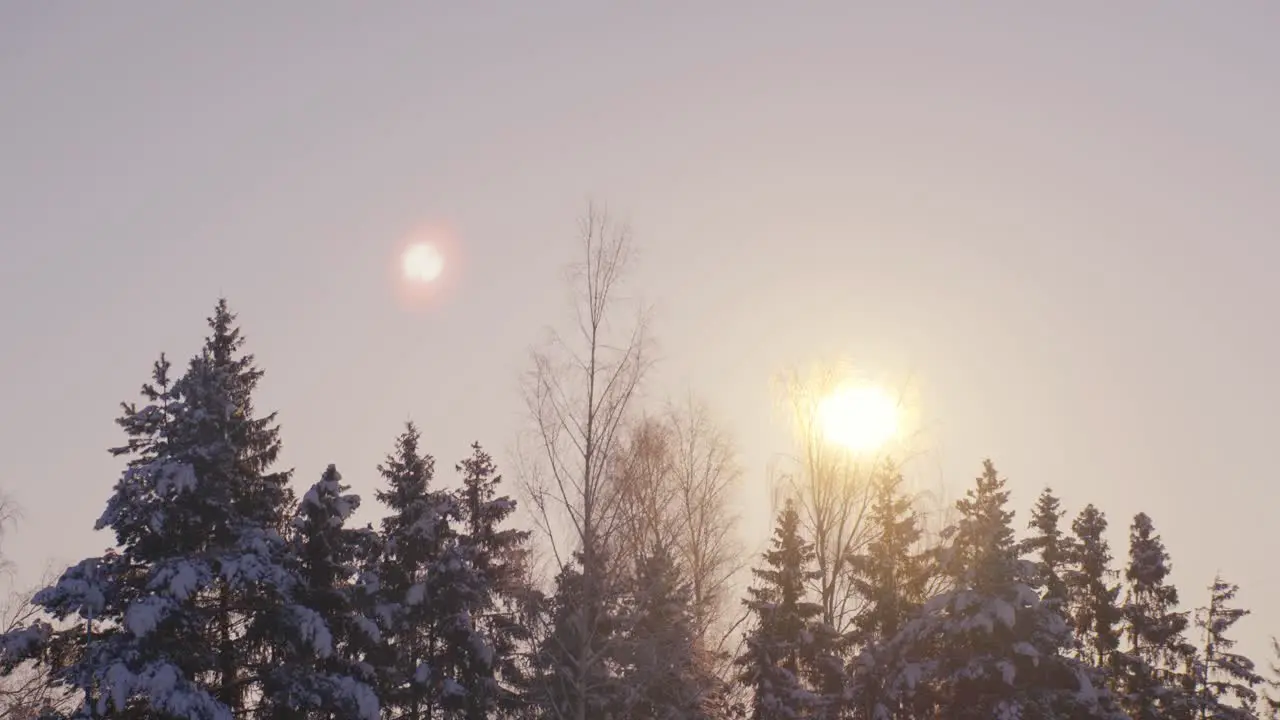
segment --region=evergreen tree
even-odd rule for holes
[[[1203,644],[1197,659],[1195,675],[1198,713],[1200,720],[1250,720],[1256,717],[1253,711],[1260,699],[1256,689],[1263,681],[1250,658],[1231,651],[1237,642],[1227,637],[1227,632],[1250,611],[1230,606],[1238,590],[1236,585],[1227,583],[1218,576],[1210,588],[1210,603],[1198,613],[1197,625],[1203,632]]]
[[[614,658],[620,669],[620,684],[625,689],[621,704],[621,717],[675,720],[695,720],[709,717],[715,681],[710,671],[709,659],[699,646],[691,588],[682,579],[674,560],[667,547],[656,545],[639,561],[628,603],[620,614],[621,637],[615,645]]]
[[[1105,514],[1089,503],[1071,524],[1075,539],[1071,553],[1070,569],[1066,574],[1070,613],[1083,659],[1115,676],[1115,656],[1120,644],[1120,624],[1124,614],[1118,602],[1120,585],[1112,581],[1116,574],[1111,567],[1112,556],[1105,535],[1108,526]]]
[[[246,696],[262,691],[265,659],[271,651],[260,639],[305,633],[306,628],[295,622],[271,629],[264,625],[285,618],[292,577],[282,564],[285,546],[281,531],[293,502],[286,473],[270,471],[280,447],[274,414],[256,418],[251,397],[262,375],[251,355],[241,354],[243,340],[225,301],[220,301],[208,323],[213,331],[182,377],[170,383],[168,362],[162,357],[143,391],[146,406],[126,404],[119,422],[129,440],[112,453],[130,459],[96,527],[112,529],[119,549],[69,568],[56,585],[37,594],[33,600],[60,621],[79,615],[88,625],[55,632],[47,626],[35,626],[8,636],[2,644],[9,659],[48,647],[55,657],[74,658],[55,672],[60,682],[86,692],[86,712],[124,717],[169,718],[229,718],[243,710]]]
[[[521,705],[527,681],[518,657],[520,647],[531,639],[528,630],[520,621],[520,595],[524,589],[522,577],[530,532],[500,526],[517,510],[515,500],[497,494],[502,481],[489,455],[477,443],[472,445],[472,455],[457,466],[462,476],[462,485],[458,492],[458,504],[461,514],[460,557],[464,560],[465,576],[458,581],[469,589],[464,632],[453,634],[453,655],[458,659],[454,671],[463,689],[461,715],[469,720],[491,717],[496,711],[511,712]]]
[[[739,680],[753,691],[752,719],[757,720],[786,720],[809,717],[821,707],[820,698],[804,685],[805,661],[812,656],[810,638],[821,614],[821,606],[806,600],[806,585],[818,576],[812,568],[814,548],[801,537],[799,514],[793,502],[788,501],[779,517],[771,549],[764,554],[765,567],[751,570],[757,581],[749,590],[745,604],[755,618],[755,626],[745,639],[745,652],[734,661],[741,669]]]
[[[815,696],[814,719],[819,720],[833,720],[845,716],[852,688],[846,669],[844,659],[848,651],[849,639],[838,632],[829,624],[819,621],[811,626],[805,638],[806,644],[803,669],[803,675]]]
[[[397,439],[395,449],[378,468],[387,483],[387,489],[377,491],[377,499],[391,510],[381,523],[383,553],[378,574],[379,601],[377,614],[384,643],[374,657],[382,706],[394,717],[421,720],[434,716],[446,695],[453,695],[453,680],[442,671],[441,605],[434,601],[442,586],[442,566],[451,538],[450,520],[456,513],[456,504],[451,494],[430,489],[434,473],[434,459],[419,450],[420,432],[411,422]]]
[[[215,693],[234,713],[243,710],[249,690],[259,693],[263,675],[274,668],[269,648],[252,642],[256,639],[308,633],[305,620],[280,611],[288,603],[290,575],[281,565],[285,549],[283,536],[295,499],[288,485],[290,472],[267,472],[279,454],[280,444],[274,413],[255,420],[251,396],[263,374],[254,365],[254,356],[239,354],[245,342],[225,300],[220,300],[209,322],[212,333],[178,385],[182,409],[170,426],[175,443],[191,451],[189,462],[204,491],[180,497],[197,499],[200,506],[191,516],[196,523],[185,530],[207,537],[213,573],[213,623],[217,656]],[[285,627],[262,626],[284,619]]]
[[[1070,629],[1058,610],[1040,600],[1038,568],[1020,559],[1012,528],[1013,513],[1006,508],[1008,493],[990,460],[972,490],[956,505],[961,517],[948,534],[952,539],[946,555],[954,589],[930,600],[919,617],[911,621],[887,647],[883,657],[894,673],[889,688],[899,693],[899,701],[916,716],[932,714],[954,720],[1001,718],[1097,718],[1118,716],[1095,671],[1062,652],[1071,642]],[[891,717],[892,708],[882,706],[873,717]]]
[[[857,642],[865,646],[893,637],[924,600],[928,576],[929,554],[916,550],[922,536],[918,515],[913,511],[911,500],[900,491],[904,478],[896,469],[889,468],[878,475],[868,519],[871,525],[874,538],[863,552],[853,558],[854,590],[868,602],[855,621]]]
[[[273,658],[277,670],[269,674],[264,696],[265,716],[275,720],[317,718],[378,720],[379,704],[373,688],[377,682],[372,667],[363,660],[365,656],[382,638],[371,616],[373,608],[367,590],[358,581],[361,566],[378,546],[373,530],[345,528],[345,523],[360,505],[360,497],[349,493],[334,465],[329,466],[320,480],[305,493],[292,522],[294,531],[290,541],[290,568],[297,576],[293,613],[309,620],[310,645],[284,641],[282,651]]]
[[[896,636],[924,601],[929,577],[930,554],[915,550],[922,537],[919,521],[908,498],[901,492],[902,476],[895,468],[887,467],[878,474],[871,508],[868,517],[874,538],[863,553],[855,556],[852,563],[853,589],[866,600],[866,605],[855,619],[852,644],[861,650],[854,672],[854,704],[869,718],[873,707],[884,706],[895,712],[900,711],[887,697],[883,687],[884,680],[877,654],[881,644]]]
[[[1187,613],[1177,611],[1178,595],[1176,587],[1165,582],[1171,569],[1168,553],[1149,516],[1139,512],[1130,528],[1130,556],[1126,576],[1128,590],[1123,610],[1128,645],[1122,659],[1127,710],[1134,720],[1154,720],[1185,717],[1192,713],[1185,669],[1194,654],[1194,648],[1186,643],[1184,636],[1188,623]]]
[[[1033,508],[1028,528],[1033,531],[1032,535],[1021,543],[1022,554],[1035,554],[1039,557],[1038,571],[1043,601],[1062,612],[1066,612],[1067,588],[1063,577],[1072,549],[1069,539],[1060,529],[1060,521],[1065,513],[1060,507],[1060,501],[1053,493],[1051,488],[1045,487]]]
[[[616,640],[616,609],[604,594],[590,586],[593,577],[583,572],[583,557],[579,554],[563,566],[556,578],[554,593],[546,604],[549,630],[538,645],[534,660],[535,676],[532,680],[532,695],[547,718],[557,719],[574,718],[580,709],[587,718],[603,720],[620,717],[622,689],[605,661],[610,655]]]

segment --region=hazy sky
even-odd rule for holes
[[[654,307],[663,360],[650,386],[653,399],[690,389],[705,398],[742,444],[748,508],[763,508],[767,462],[787,448],[769,379],[788,364],[849,355],[874,374],[913,387],[926,431],[912,475],[962,492],[988,455],[1009,478],[1020,516],[1045,483],[1058,490],[1072,514],[1091,501],[1110,515],[1119,559],[1132,514],[1146,510],[1166,539],[1186,604],[1200,603],[1216,569],[1244,587],[1246,650],[1261,651],[1263,635],[1280,632],[1275,436],[1280,420],[1277,262],[1280,258],[1280,3],[1223,3],[927,3],[665,3],[431,3],[5,3],[0,16],[0,480],[27,513],[6,547],[29,582],[49,559],[70,563],[110,544],[91,531],[121,467],[104,451],[122,438],[112,421],[162,349],[181,362],[197,349],[215,298],[228,295],[266,372],[259,406],[281,410],[288,464],[309,484],[330,461],[367,497],[402,421],[414,417],[445,471],[478,439],[505,458],[522,420],[518,378],[544,325],[565,318],[561,267],[572,255],[575,218],[592,195],[631,221],[643,256],[633,284]],[[427,313],[405,313],[387,282],[387,266],[404,234],[424,221],[454,226],[468,265],[445,303]],[[747,535],[767,533],[762,513],[748,513]]]

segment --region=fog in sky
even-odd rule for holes
[[[303,487],[334,461],[375,513],[376,467],[406,419],[415,418],[445,477],[475,439],[494,450],[507,471],[523,415],[519,378],[545,325],[569,320],[562,266],[573,257],[575,222],[591,196],[631,223],[641,253],[629,291],[652,305],[661,358],[648,386],[647,404],[694,391],[737,438],[746,472],[743,535],[757,549],[768,534],[768,465],[790,448],[771,378],[790,365],[846,357],[887,385],[910,387],[920,415],[910,478],[961,494],[989,455],[1010,479],[1020,528],[1039,489],[1053,485],[1072,516],[1089,501],[1108,513],[1119,567],[1132,514],[1146,510],[1167,542],[1185,605],[1201,604],[1216,570],[1241,586],[1243,649],[1261,656],[1264,636],[1280,632],[1275,434],[1280,427],[1277,261],[1280,257],[1280,3],[1241,2],[1049,3],[429,3],[6,3],[0,11],[0,481],[26,512],[4,548],[19,563],[17,582],[34,582],[49,562],[72,563],[111,544],[91,529],[121,468],[105,451],[123,439],[112,421],[162,350],[180,363],[197,350],[216,298],[227,295],[266,374],[258,406],[281,411],[287,464]],[[387,274],[404,236],[424,222],[452,227],[466,263],[450,266],[450,292],[429,310],[407,312]]]

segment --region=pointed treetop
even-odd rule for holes
[[[1044,535],[1060,536],[1061,532],[1058,527],[1058,523],[1064,515],[1059,498],[1055,495],[1051,487],[1046,486],[1038,497],[1032,513],[1032,518],[1027,528],[1041,530]]]
[[[414,422],[408,420],[405,424],[405,430],[397,437],[394,452],[385,459],[378,469],[393,487],[415,494],[425,493],[427,485],[434,475],[434,457],[420,452],[421,434]]]
[[[1060,525],[1065,512],[1061,509],[1059,500],[1050,487],[1045,487],[1033,508],[1028,528],[1033,531],[1033,535],[1022,542],[1023,552],[1039,554],[1039,580],[1044,587],[1045,599],[1059,603],[1065,601],[1067,590],[1062,578],[1064,567],[1071,552],[1069,540],[1065,537]]]
[[[1073,533],[1081,540],[1088,538],[1101,538],[1108,525],[1105,514],[1091,503],[1085,506],[1073,521],[1072,526]]]
[[[244,340],[236,323],[237,315],[231,312],[226,297],[221,297],[215,306],[214,314],[207,319],[207,323],[212,333],[205,341],[205,348],[212,356],[216,363],[222,364],[230,361],[234,353],[243,345]]]
[[[1161,585],[1171,570],[1170,559],[1160,535],[1156,532],[1151,518],[1147,514],[1139,512],[1134,518],[1130,534],[1130,563],[1126,576],[1130,583],[1138,587]]]
[[[1115,670],[1116,655],[1120,642],[1120,623],[1122,619],[1122,610],[1118,602],[1121,586],[1112,580],[1117,576],[1110,566],[1112,558],[1105,534],[1108,526],[1105,515],[1094,504],[1088,504],[1071,523],[1074,540],[1071,549],[1071,569],[1066,575],[1071,603],[1071,615],[1077,637],[1081,641],[1083,656],[1096,666]]]
[[[954,539],[950,570],[954,578],[973,573],[992,579],[1006,575],[1005,566],[1016,561],[1018,554],[1012,523],[1014,512],[1006,508],[1010,492],[1005,487],[1005,479],[1000,477],[992,461],[988,458],[983,464],[983,471],[965,497],[955,503],[960,516],[952,532]]]

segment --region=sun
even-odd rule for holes
[[[424,284],[433,282],[442,274],[444,267],[444,258],[440,251],[433,245],[428,243],[421,243],[410,246],[404,253],[402,259],[402,268],[404,276],[410,281]]]
[[[817,408],[818,427],[826,440],[855,453],[864,453],[879,449],[895,437],[899,430],[900,420],[899,403],[889,394],[881,388],[873,385],[857,385],[849,384],[838,388],[819,402]]]

